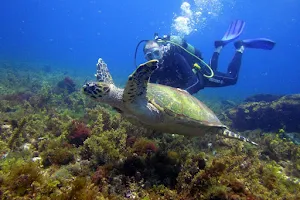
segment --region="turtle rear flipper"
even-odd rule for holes
[[[154,70],[157,69],[158,65],[158,60],[151,60],[147,62],[140,65],[139,66],[129,77],[123,93],[123,102],[126,103],[130,103],[134,102],[137,98],[141,99],[146,97],[147,87],[148,82],[151,75]]]
[[[95,75],[98,81],[100,82],[104,82],[110,84],[114,84],[113,81],[112,77],[108,69],[107,65],[103,60],[102,58],[99,58],[97,64],[96,63],[97,73]]]
[[[247,142],[253,145],[258,146],[258,144],[252,141],[245,137],[231,131],[225,128],[225,129],[222,130],[222,135],[228,138],[235,139],[245,142]]]

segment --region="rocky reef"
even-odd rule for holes
[[[275,99],[271,98],[267,101],[252,99],[240,105],[225,101],[227,110],[222,115],[228,124],[237,129],[245,131],[243,133],[259,144],[258,148],[239,141],[226,139],[220,136],[212,135],[194,138],[154,132],[131,124],[118,113],[109,107],[94,102],[84,97],[77,85],[77,77],[68,77],[66,82],[64,74],[41,76],[38,70],[30,71],[30,79],[12,88],[9,83],[17,81],[20,76],[26,77],[29,72],[19,67],[18,75],[11,74],[8,79],[1,77],[0,120],[0,199],[78,199],[82,200],[101,199],[137,199],[146,200],[169,199],[193,200],[204,199],[216,200],[259,199],[300,199],[300,147],[281,135],[290,131],[300,132],[293,120],[299,110],[299,95],[282,96]],[[258,112],[263,117],[276,114],[286,116],[276,119],[279,125],[270,120],[258,123]],[[10,71],[13,67],[7,67],[2,69]],[[251,125],[246,124],[248,118]],[[271,123],[271,127],[263,123]],[[256,112],[255,108],[261,111]]]
[[[300,94],[296,94],[292,95],[279,96],[271,95],[259,95],[247,98],[244,103],[226,111],[225,114],[228,119],[230,126],[240,131],[259,129],[266,131],[278,131],[279,129],[283,129],[287,132],[300,132]]]

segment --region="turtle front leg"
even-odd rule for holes
[[[97,71],[95,75],[97,79],[97,81],[101,82],[105,82],[110,84],[114,84],[113,81],[112,77],[108,69],[107,65],[102,58],[99,58],[97,63],[96,66],[96,71]]]
[[[258,144],[252,141],[245,137],[231,131],[227,129],[223,129],[222,131],[222,135],[228,138],[235,139],[242,141],[247,142],[253,145],[258,146]]]

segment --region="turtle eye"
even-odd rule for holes
[[[103,88],[103,90],[108,92],[109,91],[109,87],[107,86]]]

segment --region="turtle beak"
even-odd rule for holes
[[[83,85],[83,90],[85,93],[94,94],[91,92],[95,90],[95,84],[93,82],[89,82]]]
[[[87,89],[86,85],[83,85],[83,91],[86,92],[87,90]]]
[[[87,84],[85,84],[84,86],[83,84],[82,90],[83,88],[83,93],[85,93],[85,94],[89,93],[89,89]]]

